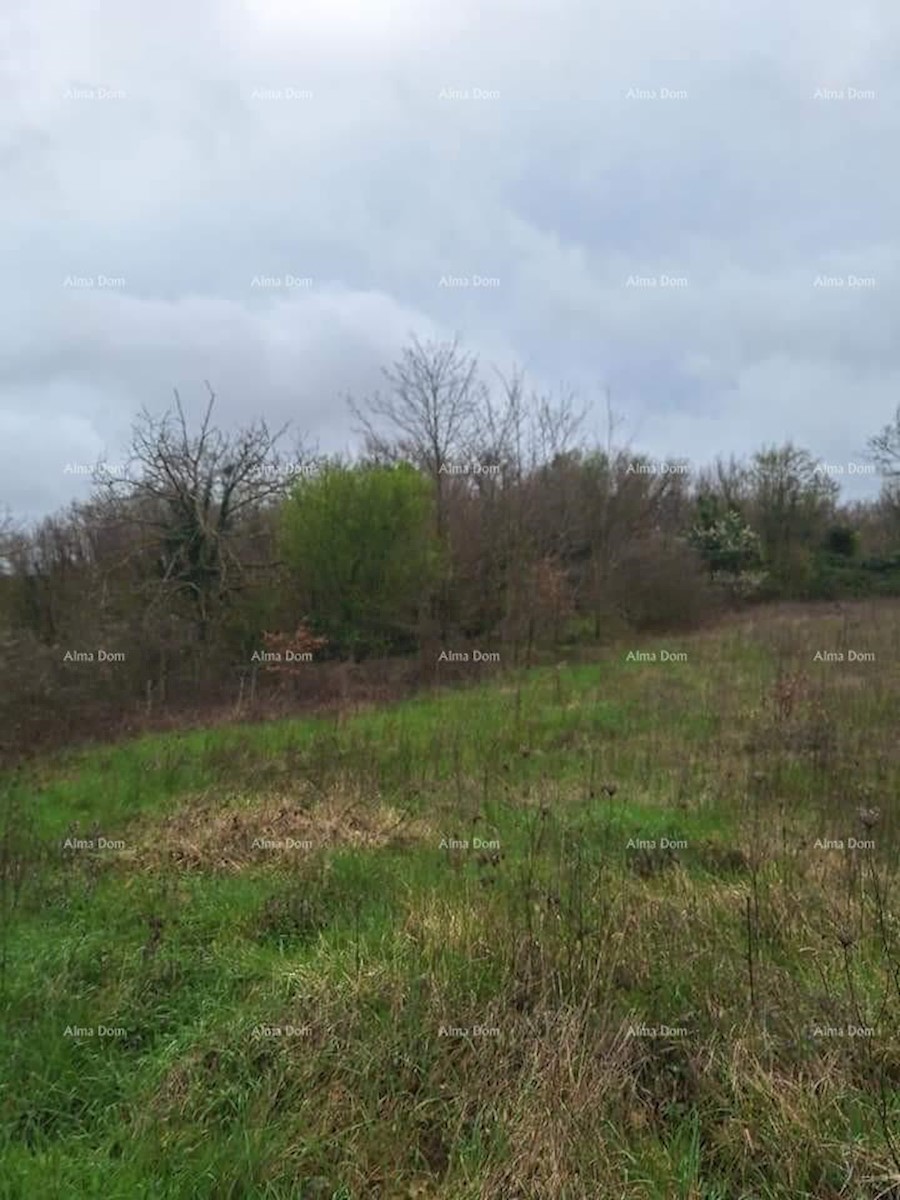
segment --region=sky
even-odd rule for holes
[[[0,507],[32,520],[88,493],[89,485],[72,467],[121,459],[138,410],[164,411],[177,387],[189,411],[200,414],[210,380],[221,424],[232,428],[260,416],[291,428],[325,454],[358,446],[346,398],[371,396],[411,336],[460,340],[487,368],[520,366],[538,390],[575,389],[587,410],[586,435],[604,439],[607,387],[623,439],[654,458],[686,458],[697,465],[791,439],[812,451],[852,499],[877,493],[878,480],[864,473],[866,440],[891,420],[900,398],[897,219],[900,212],[900,8],[894,0],[691,0],[518,0],[276,0],[108,1],[15,0],[0,19]]]

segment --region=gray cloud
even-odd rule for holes
[[[136,409],[165,407],[175,385],[188,400],[210,378],[228,422],[264,413],[274,425],[288,418],[327,449],[349,446],[352,426],[341,396],[370,392],[409,334],[463,334],[468,347],[503,366],[522,361],[541,386],[569,380],[593,401],[607,382],[641,449],[700,461],[792,437],[831,462],[853,459],[895,409],[900,353],[896,342],[898,173],[891,159],[898,125],[898,11],[884,0],[846,6],[809,0],[726,7],[710,1],[681,10],[646,0],[601,8],[586,2],[391,4],[384,0],[334,0],[311,17],[284,0],[252,5],[216,0],[194,4],[65,6],[60,0],[35,0],[10,20],[8,62],[0,79],[0,155],[8,185],[2,193],[3,353],[0,357],[0,501],[33,516],[84,492],[84,484],[61,472],[66,462],[120,452]],[[872,480],[844,479],[847,495],[872,493]]]

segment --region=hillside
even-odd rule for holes
[[[492,682],[434,694],[370,712],[145,737],[116,747],[58,756],[5,779],[2,856],[2,1196],[211,1199],[272,1197],[612,1200],[869,1200],[900,1195],[900,931],[898,927],[900,604],[885,602],[762,609],[708,632],[633,639],[604,649],[596,662],[509,673]]]

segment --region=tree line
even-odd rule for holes
[[[585,411],[570,391],[547,396],[529,389],[522,371],[486,373],[458,341],[432,342],[413,338],[384,377],[384,391],[351,406],[362,443],[354,457],[318,456],[300,440],[288,452],[286,427],[274,431],[260,418],[231,433],[217,426],[212,388],[195,425],[177,393],[167,412],[138,414],[125,468],[96,467],[90,497],[26,528],[8,517],[0,533],[0,647],[4,680],[1,755],[11,757],[28,741],[67,739],[127,715],[257,699],[268,690],[297,697],[310,688],[317,664],[362,664],[402,657],[431,678],[442,650],[476,645],[515,665],[556,647],[601,641],[626,629],[671,629],[696,624],[724,605],[900,593],[900,414],[867,441],[867,459],[882,477],[881,494],[869,502],[841,503],[838,482],[808,451],[792,444],[764,447],[744,461],[731,457],[697,469],[676,460],[657,462],[615,439],[617,424],[607,399],[607,437],[601,446],[584,437]]]

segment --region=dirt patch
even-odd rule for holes
[[[379,797],[341,789],[313,795],[302,787],[289,791],[271,792],[251,797],[233,796],[215,800],[207,796],[197,797],[169,817],[144,824],[134,836],[129,856],[146,864],[173,865],[185,869],[235,871],[266,864],[287,865],[328,849],[352,847],[379,848],[422,841],[431,833],[425,822],[381,801]]]

